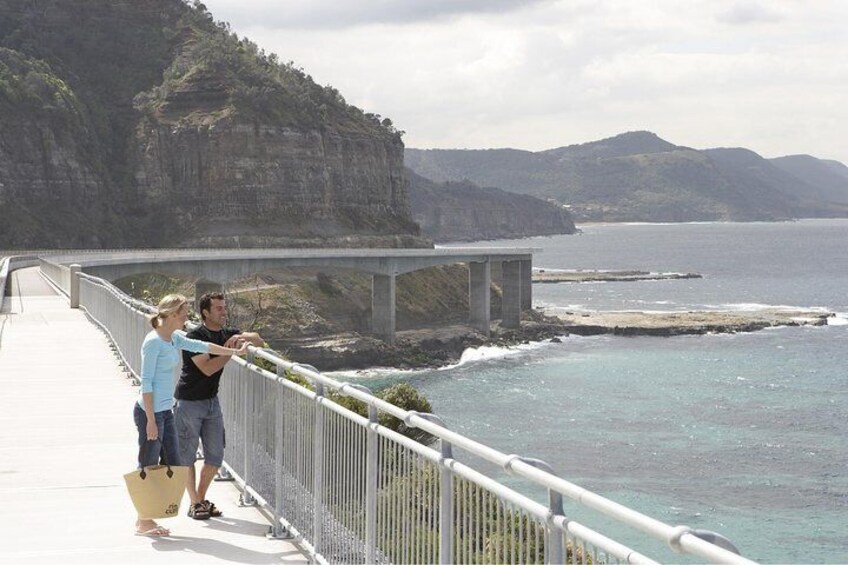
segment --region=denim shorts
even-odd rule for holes
[[[171,410],[166,410],[154,413],[155,420],[158,428],[158,438],[154,440],[147,440],[147,419],[146,412],[136,402],[134,405],[133,416],[138,432],[139,455],[138,460],[139,467],[155,465],[166,462],[171,465],[183,465],[179,448],[174,416]]]
[[[203,444],[204,464],[219,468],[223,462],[225,443],[225,432],[223,416],[217,396],[211,399],[195,400],[177,400],[174,408],[174,412],[179,438],[180,458],[184,465],[191,465],[195,461],[199,442]]]

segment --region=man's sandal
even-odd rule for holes
[[[211,517],[219,517],[223,515],[223,514],[212,502],[208,500],[204,500],[202,503],[208,511]]]
[[[206,520],[210,518],[211,514],[207,506],[203,502],[199,502],[191,505],[188,511],[188,516],[196,520]]]

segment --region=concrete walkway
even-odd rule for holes
[[[224,512],[223,518],[197,522],[185,516],[188,500],[184,498],[180,517],[160,521],[173,532],[169,538],[151,539],[134,535],[134,511],[121,476],[135,467],[136,433],[130,412],[139,392],[123,374],[104,334],[42,281],[36,269],[21,269],[10,274],[14,297],[7,297],[0,324],[5,323],[0,344],[0,563],[19,564],[42,563],[160,563],[208,563],[217,561],[258,564],[307,563],[307,559],[293,543],[265,539],[269,523],[257,509],[237,507],[238,491],[232,483],[213,483],[209,495]]]

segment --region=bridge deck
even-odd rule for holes
[[[121,476],[134,467],[136,434],[130,411],[139,391],[123,374],[104,334],[42,281],[36,269],[22,269],[10,275],[14,295],[7,300],[0,324],[5,323],[0,340],[0,563],[207,563],[212,559],[250,563],[303,563],[308,562],[295,544],[265,539],[268,522],[257,509],[237,507],[238,491],[232,483],[214,483],[209,494],[225,514],[222,518],[199,522],[184,516],[188,498],[184,498],[181,516],[161,522],[173,531],[169,538],[152,539],[133,535],[134,512]]]

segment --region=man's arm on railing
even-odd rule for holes
[[[198,354],[190,359],[204,375],[208,377],[212,375],[223,368],[230,359],[232,355],[224,355],[212,357],[208,354]]]

